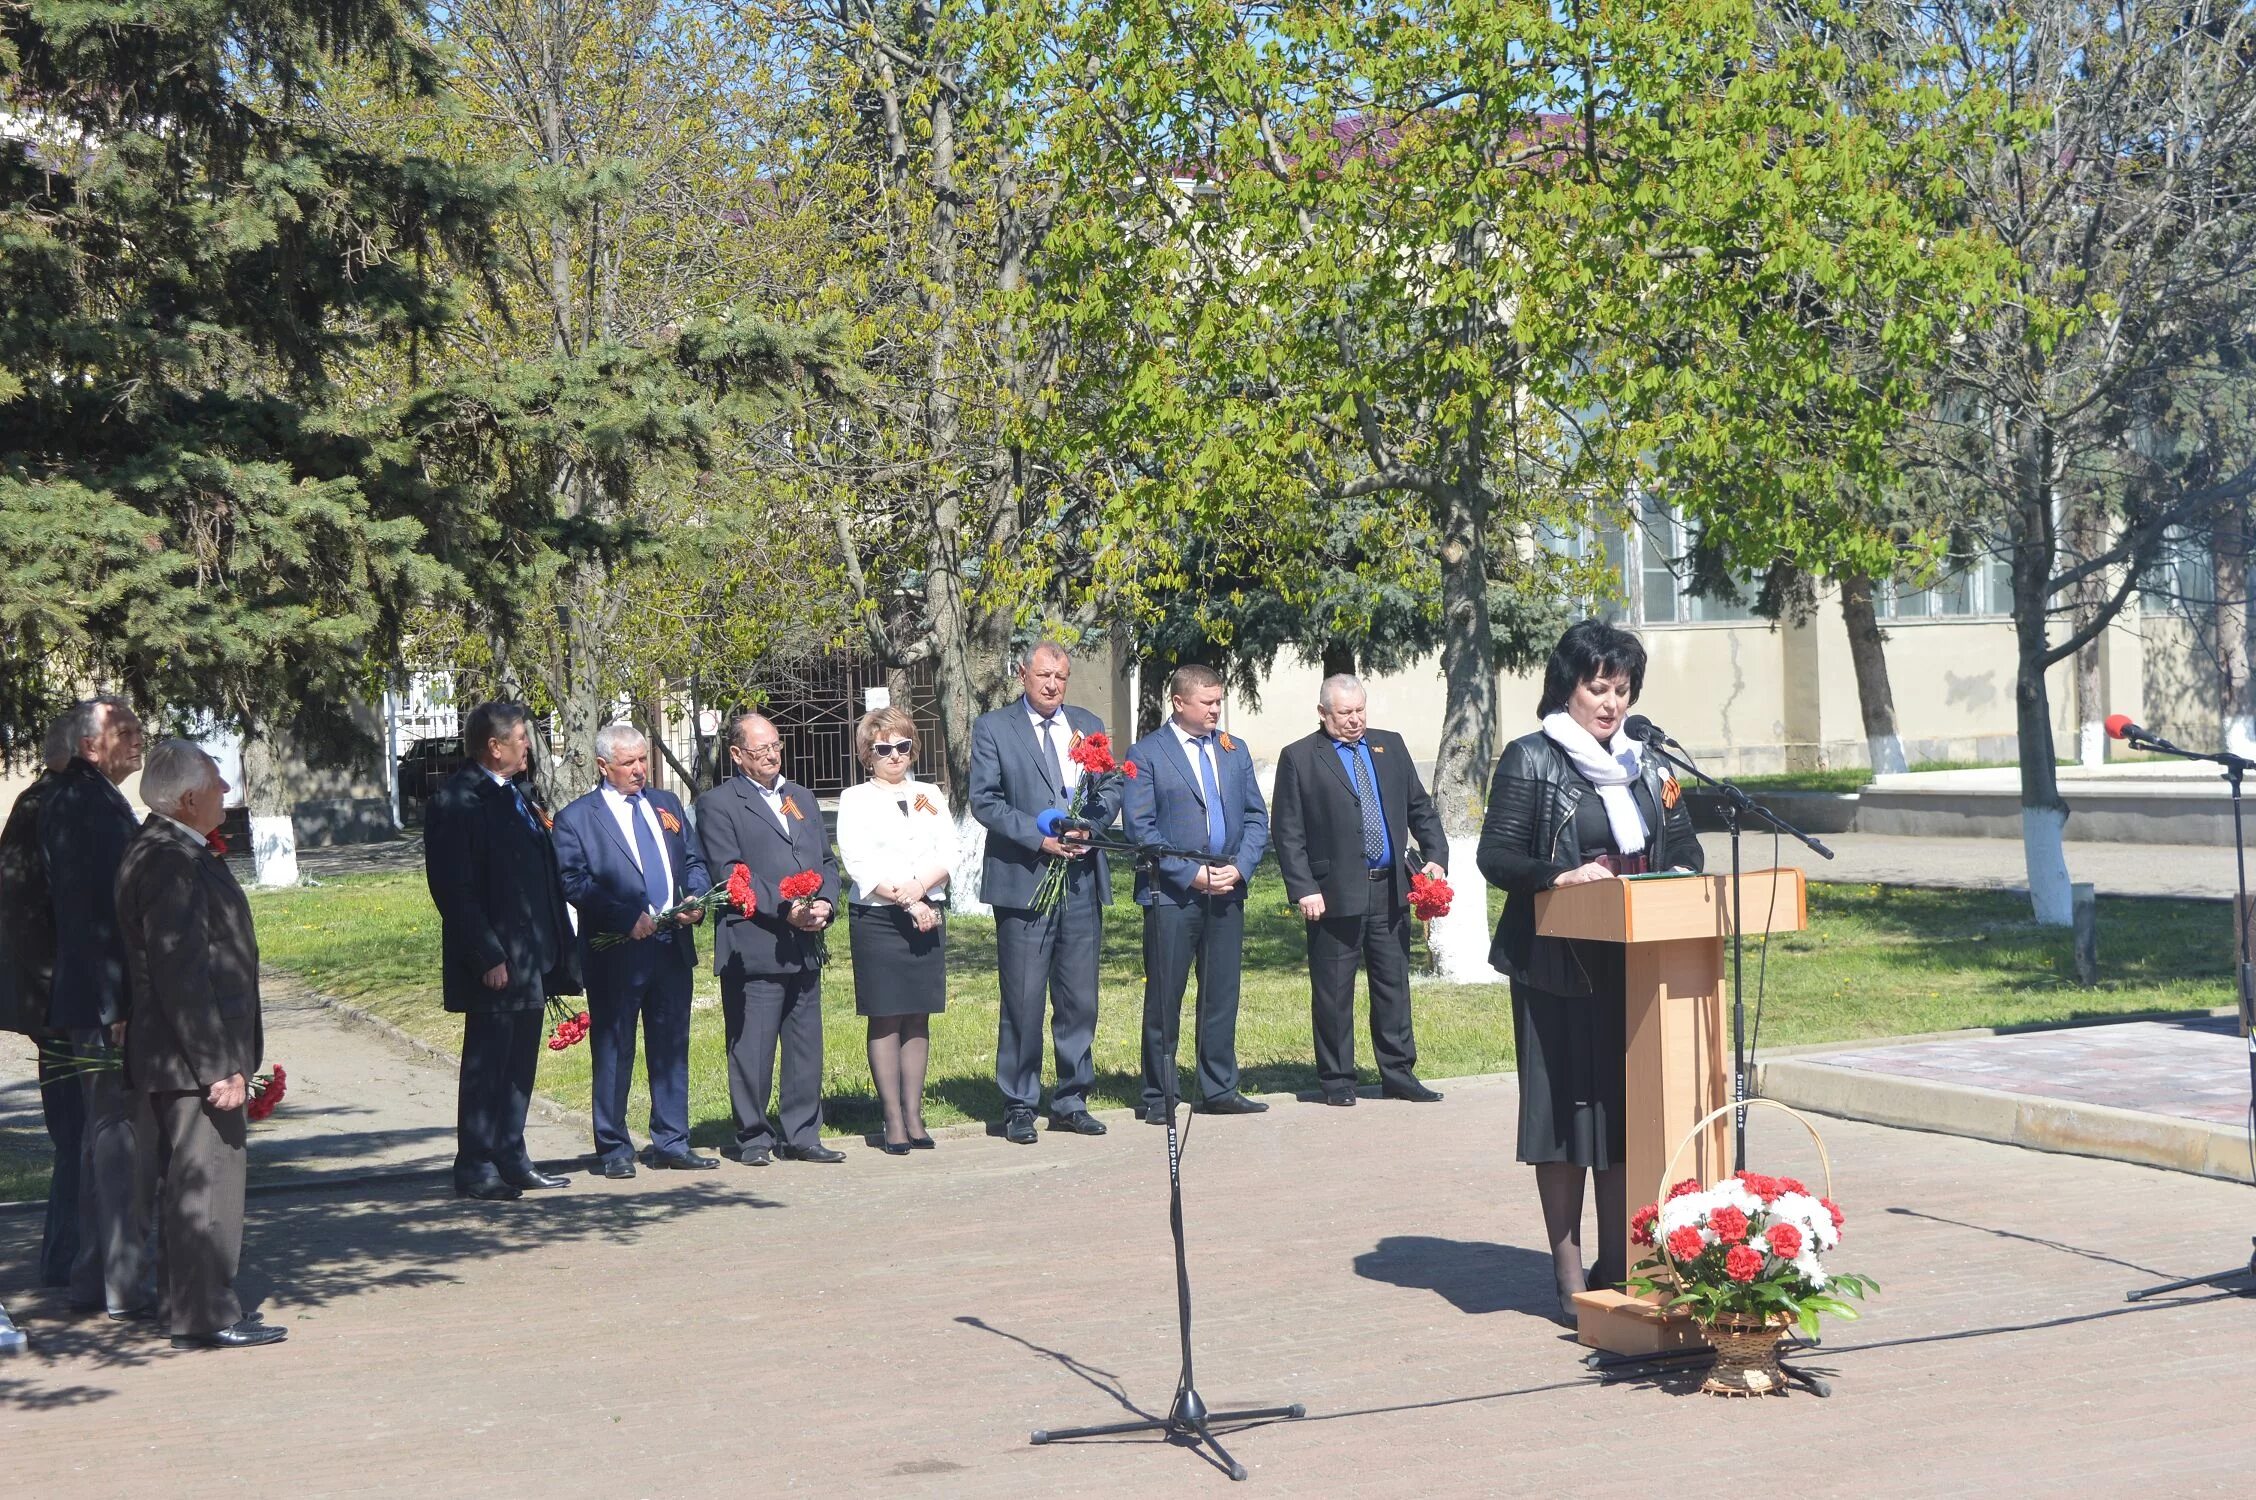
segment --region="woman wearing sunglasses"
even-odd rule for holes
[[[858,1013],[867,1019],[869,1065],[883,1111],[882,1151],[895,1155],[934,1145],[924,1126],[921,1107],[929,1052],[929,1017],[942,1011],[946,1000],[944,894],[956,841],[945,795],[912,775],[918,749],[913,720],[900,708],[885,707],[865,715],[855,730],[855,751],[872,778],[842,792],[838,804],[837,841],[841,862],[851,880],[849,933]]]

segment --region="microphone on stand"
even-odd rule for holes
[[[2151,738],[2141,726],[2132,721],[2128,715],[2118,713],[2109,715],[2104,721],[2105,729],[2111,738],[2119,740],[2137,740]]]
[[[1624,721],[1622,729],[1632,738],[1649,745],[1675,744],[1674,738],[1645,715],[1633,714]]]
[[[1052,808],[1040,811],[1035,818],[1038,831],[1046,837],[1059,837],[1072,833],[1092,834],[1097,831],[1096,826],[1088,820],[1069,817],[1063,810]]]

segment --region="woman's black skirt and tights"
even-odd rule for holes
[[[1590,942],[1574,949],[1591,976],[1592,994],[1566,998],[1514,981],[1511,996],[1521,1093],[1518,1159],[1533,1166],[1563,1317],[1573,1318],[1572,1295],[1578,1291],[1619,1284],[1628,1273],[1608,1248],[1624,1243],[1625,1185],[1624,980],[1620,947]],[[1596,1182],[1600,1257],[1585,1276],[1581,1239],[1586,1173]]]

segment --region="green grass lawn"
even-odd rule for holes
[[[1876,886],[1812,885],[1810,930],[1772,939],[1760,1043],[1768,1047],[1977,1027],[2034,1024],[2143,1011],[2201,1009],[2229,1004],[2229,909],[2221,903],[2102,898],[2099,906],[2102,983],[2089,990],[2074,985],[2068,933],[2035,928],[2021,896]],[[264,959],[449,1051],[459,1044],[460,1020],[441,1011],[436,970],[438,925],[420,874],[350,877],[315,887],[252,894]],[[1238,1049],[1249,1091],[1302,1090],[1315,1087],[1302,936],[1275,873],[1264,869],[1251,896]],[[992,1079],[998,1003],[990,922],[960,917],[951,927],[951,1003],[934,1021],[927,1121],[997,1120],[1002,1104]],[[1419,984],[1414,1000],[1421,1073],[1434,1080],[1513,1066],[1507,989],[1502,985]],[[1094,1107],[1131,1105],[1137,1092],[1141,925],[1123,879],[1106,930]],[[826,1114],[834,1129],[869,1132],[877,1122],[842,931],[825,981]],[[731,1133],[716,980],[699,973],[691,1059],[693,1140],[710,1148]],[[44,1140],[17,1132],[0,1143],[0,1198],[44,1195]],[[541,1056],[540,1089],[551,1098],[585,1109],[590,1080],[586,1045]],[[1754,1003],[1762,944],[1749,944],[1748,999]],[[648,1108],[639,1086],[630,1116],[639,1125]],[[1376,1080],[1362,1036],[1366,1081]]]

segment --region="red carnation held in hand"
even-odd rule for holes
[[[223,857],[228,854],[228,843],[216,829],[206,834],[205,841],[208,848],[213,852]]]
[[[1137,764],[1133,762],[1125,762],[1120,769],[1127,779],[1139,779],[1139,770]]]
[[[1716,1208],[1709,1214],[1708,1227],[1721,1243],[1729,1244],[1745,1241],[1748,1231],[1748,1219],[1744,1212],[1735,1207],[1726,1205]]]
[[[1100,732],[1082,735],[1069,750],[1069,756],[1086,773],[1092,775],[1108,775],[1118,769],[1108,735]]]
[[[261,1121],[269,1117],[283,1100],[286,1092],[286,1072],[280,1064],[274,1064],[268,1072],[259,1074],[250,1079],[246,1105],[247,1118],[252,1121]]]
[[[1658,1215],[1658,1205],[1648,1203],[1634,1213],[1630,1222],[1630,1240],[1634,1245],[1648,1246],[1653,1243],[1653,1225]]]
[[[1746,1245],[1736,1245],[1731,1248],[1725,1257],[1724,1270],[1731,1279],[1742,1283],[1751,1281],[1762,1271],[1763,1255]]]
[[[583,1040],[591,1029],[589,1013],[582,1011],[567,1019],[559,1022],[550,1034],[547,1043],[549,1050],[561,1052]]]
[[[818,896],[823,887],[823,877],[818,873],[810,870],[797,873],[786,877],[779,883],[778,890],[783,900],[796,902]]]
[[[1765,1234],[1772,1254],[1783,1260],[1792,1260],[1799,1256],[1803,1247],[1801,1231],[1792,1224],[1774,1224]]]
[[[751,917],[756,909],[756,898],[747,866],[737,862],[732,868],[726,887],[729,904],[742,916]]]
[[[1419,872],[1411,876],[1409,897],[1413,915],[1420,920],[1431,921],[1448,913],[1453,899],[1453,891],[1447,881],[1441,878],[1430,878]]]
[[[1667,1238],[1667,1249],[1670,1256],[1679,1262],[1694,1260],[1705,1250],[1705,1244],[1698,1230],[1687,1224],[1671,1231]]]

